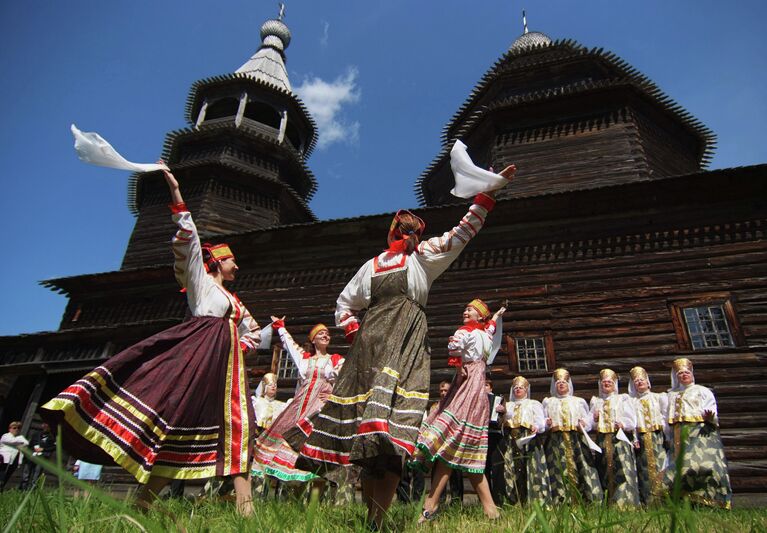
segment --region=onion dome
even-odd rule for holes
[[[552,40],[548,36],[543,33],[535,31],[530,32],[525,32],[513,42],[509,49],[510,51],[514,52],[536,46],[547,45],[551,44]]]

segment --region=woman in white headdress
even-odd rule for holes
[[[504,495],[513,504],[537,501],[544,505],[551,504],[551,495],[549,483],[549,475],[543,442],[546,425],[542,403],[529,398],[530,386],[528,380],[521,376],[513,378],[510,394],[510,401],[503,405],[499,405],[497,409],[503,416],[503,439],[499,445],[499,452],[503,455],[505,491]]]
[[[673,436],[669,467],[666,472],[666,483],[673,488],[678,468],[681,475],[679,480],[682,494],[693,502],[715,507],[731,508],[732,492],[723,445],[719,433],[718,412],[715,398],[711,390],[703,386],[695,384],[692,362],[684,357],[673,361],[671,376],[672,388],[668,393],[668,420]],[[684,455],[680,457],[683,439],[685,443]]]
[[[619,377],[612,369],[601,369],[599,376],[599,396],[591,397],[590,406],[597,436],[596,441],[603,453],[597,455],[597,464],[603,489],[607,492],[609,503],[623,507],[639,505],[639,497],[636,466],[633,445],[625,433],[633,432],[636,426],[636,418],[633,403],[628,395],[619,393]]]
[[[256,423],[259,433],[265,429],[269,428],[274,421],[282,412],[288,403],[277,400],[276,396],[277,392],[277,376],[273,373],[268,373],[263,376],[261,383],[252,397]]]
[[[544,399],[543,406],[546,425],[550,432],[545,444],[547,463],[549,469],[552,500],[558,503],[565,502],[569,496],[572,501],[579,501],[578,496],[569,493],[570,486],[576,488],[585,502],[600,502],[603,497],[599,476],[587,436],[593,425],[593,419],[589,412],[588,405],[584,399],[573,396],[574,390],[569,372],[564,369],[556,369],[552,376],[550,390],[551,396]]]
[[[663,481],[663,473],[667,460],[667,456],[664,444],[664,435],[667,428],[668,399],[666,394],[652,392],[650,378],[644,368],[637,366],[630,370],[629,394],[633,402],[637,420],[634,438],[638,484],[640,499],[644,506],[659,502],[664,492]]]

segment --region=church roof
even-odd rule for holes
[[[260,47],[252,57],[236,71],[252,78],[275,86],[287,92],[293,92],[285,65],[284,51],[290,43],[291,35],[287,26],[280,20],[273,19],[265,21],[261,28],[261,35],[262,43]]]

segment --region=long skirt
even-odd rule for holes
[[[427,401],[430,375],[430,358],[426,341],[427,323],[423,308],[416,302],[407,297],[407,272],[403,270],[371,278],[371,303],[336,381],[333,393],[314,422],[313,431],[302,448],[298,466],[320,473],[350,464],[361,466],[368,476],[377,476],[384,472],[401,473],[404,462],[413,452]]]
[[[488,426],[490,415],[490,409],[487,394],[484,390],[486,365],[483,359],[463,365],[468,375],[465,379],[460,373],[452,384],[450,390],[445,398],[427,420],[418,439],[413,465],[431,465],[437,458],[452,468],[471,473],[485,473],[488,445]]]
[[[662,430],[639,433],[639,449],[635,449],[635,453],[640,500],[645,505],[652,505],[660,502],[665,492],[665,487],[663,483],[663,474],[667,461],[667,455],[664,446],[664,435]]]
[[[576,503],[581,499],[585,502],[599,502],[604,498],[595,461],[592,453],[580,432],[574,431],[551,432],[545,444],[545,450],[550,479],[550,485],[553,503],[562,503],[569,500]]]
[[[94,464],[119,464],[143,484],[153,475],[174,479],[196,479],[248,473],[254,420],[244,363],[235,325],[229,318],[195,317],[153,336],[117,354],[73,384],[43,406],[42,415],[54,428],[61,425],[65,449],[75,457]]]
[[[526,427],[509,429],[499,445],[498,451],[503,457],[504,488],[503,495],[511,504],[524,504],[536,501],[545,506],[551,505],[550,477],[545,455],[544,443],[545,435],[538,435],[529,442],[521,450],[517,445],[517,439],[528,436],[532,433]]]
[[[677,466],[681,467],[681,494],[693,502],[709,506],[729,509],[731,505],[732,493],[723,446],[718,430],[714,425],[704,422],[694,423],[678,423],[673,425],[674,437],[670,454],[670,464],[666,472],[665,481],[671,491],[673,489]],[[687,428],[687,436],[684,453],[680,465],[679,451],[683,436],[682,432],[683,428]]]
[[[334,386],[320,376],[306,380],[298,390],[293,400],[275,420],[271,426],[261,434],[256,441],[252,474],[261,477],[265,475],[272,476],[284,482],[305,482],[318,477],[312,473],[295,467],[298,456],[292,445],[299,449],[312,430],[312,419],[326,403],[319,398],[321,393],[331,394]]]
[[[597,455],[597,465],[603,490],[607,493],[609,503],[621,507],[639,506],[639,496],[636,465],[633,445],[618,439],[615,433],[598,433],[596,442],[602,449],[602,453]]]

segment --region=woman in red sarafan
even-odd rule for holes
[[[118,464],[130,472],[143,486],[137,497],[137,505],[145,508],[171,479],[199,479],[217,476],[234,476],[238,512],[249,516],[253,510],[248,472],[252,457],[253,413],[243,354],[257,347],[260,341],[260,328],[237,296],[225,289],[224,282],[234,280],[238,268],[228,244],[201,245],[195,225],[181,195],[177,180],[169,171],[163,171],[172,196],[171,212],[178,229],[172,240],[175,277],[185,291],[191,318],[120,352],[73,384],[43,406],[42,413],[53,427],[61,425],[65,448],[77,458],[97,464]]]

